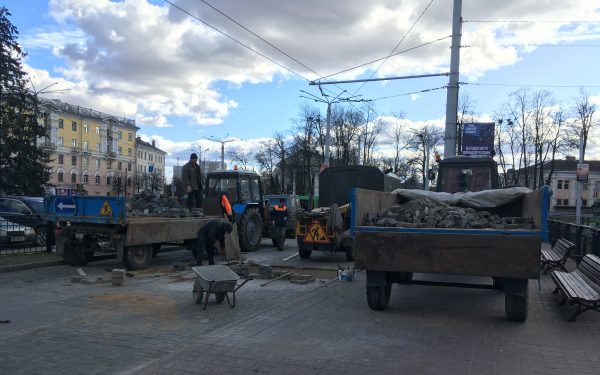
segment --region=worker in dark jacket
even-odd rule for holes
[[[214,265],[214,244],[218,241],[222,249],[225,249],[225,235],[233,230],[232,224],[218,220],[212,220],[205,225],[199,230],[197,244],[194,254],[198,265],[202,265],[202,258],[204,254],[207,254],[209,265]]]
[[[271,213],[272,223],[274,227],[275,235],[275,241],[279,250],[283,250],[283,248],[286,236],[286,226],[288,218],[288,211],[285,202],[286,202],[285,198],[281,198],[278,204],[273,206]]]
[[[202,208],[202,175],[200,167],[198,164],[198,157],[196,153],[191,153],[189,162],[184,165],[181,172],[182,173],[181,178],[186,192],[188,196],[187,203],[188,208]]]

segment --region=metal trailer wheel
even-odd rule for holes
[[[123,260],[124,265],[127,269],[134,270],[144,269],[147,268],[151,261],[152,257],[152,247],[149,245],[145,245],[143,246],[135,246],[124,249]]]
[[[522,322],[526,321],[528,314],[528,292],[526,288],[524,295],[511,294],[507,293],[505,295],[505,312],[508,319],[512,321],[518,322]]]
[[[391,292],[391,283],[386,283],[385,285],[379,286],[367,286],[367,300],[369,307],[373,310],[379,311],[386,309],[389,303]]]
[[[195,279],[193,286],[193,299],[195,304],[202,304],[203,302],[204,292],[198,279]]]

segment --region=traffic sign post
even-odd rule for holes
[[[65,216],[74,216],[77,210],[77,206],[75,200],[70,196],[56,196],[54,204],[54,210],[56,215]]]

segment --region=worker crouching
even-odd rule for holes
[[[225,238],[226,234],[231,233],[234,227],[229,223],[218,220],[214,220],[209,222],[199,230],[197,244],[194,254],[196,259],[197,265],[202,265],[202,260],[205,253],[208,259],[209,265],[214,265],[214,244],[218,241],[221,248],[225,250]]]

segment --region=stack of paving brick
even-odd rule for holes
[[[201,208],[195,208],[191,210],[179,203],[177,197],[163,197],[155,195],[141,193],[127,199],[128,212],[128,216],[145,217],[202,217],[204,216]]]
[[[480,229],[486,228],[499,229],[534,229],[532,218],[516,217],[500,217],[487,211],[447,205],[428,198],[420,198],[411,200],[404,204],[391,206],[383,212],[367,217],[366,225],[389,227],[424,228],[447,228]]]

